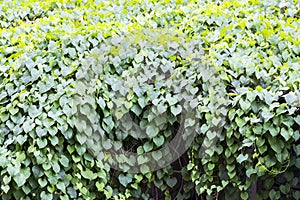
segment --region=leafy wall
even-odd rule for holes
[[[299,187],[300,149],[299,139],[300,115],[300,82],[300,33],[299,4],[298,0],[280,1],[226,1],[220,2],[175,0],[177,1],[88,1],[13,1],[3,0],[0,6],[0,172],[0,199],[175,199],[229,199],[300,199]],[[214,123],[211,110],[205,110],[206,106],[215,99],[208,94],[203,77],[195,77],[191,91],[196,90],[199,103],[196,108],[198,122],[201,126],[190,148],[178,161],[157,171],[133,174],[112,169],[105,161],[96,158],[83,144],[85,140],[78,132],[78,128],[74,122],[73,98],[78,88],[78,74],[84,67],[84,60],[102,45],[112,45],[107,51],[109,59],[106,74],[122,79],[122,72],[133,66],[138,69],[146,66],[138,63],[151,59],[151,53],[142,54],[149,46],[138,46],[139,42],[145,40],[144,35],[136,34],[148,30],[154,31],[159,29],[168,30],[173,33],[183,34],[188,39],[195,39],[205,52],[206,58],[215,69],[218,76],[225,85],[228,112],[224,120],[224,127],[214,147],[209,149],[203,157],[198,154],[206,138],[215,139],[217,135],[209,135],[207,131]],[[137,143],[140,147],[135,150],[142,153],[162,147],[172,138],[172,131],[180,121],[179,108],[164,92],[160,94],[168,103],[164,109],[168,116],[164,132],[148,141]],[[113,88],[103,78],[97,88],[97,108],[104,131],[113,137],[116,123],[108,117],[112,112]],[[185,62],[183,54],[174,55],[168,46],[174,39],[167,37],[162,37],[163,46],[158,55],[162,67],[173,67],[181,72],[187,80],[194,71]],[[139,96],[133,93],[126,107],[138,117],[145,119],[153,118],[150,112],[154,99],[146,95]],[[131,43],[132,52],[121,55],[124,46],[111,44],[111,37],[134,32],[137,39]],[[131,144],[129,136],[124,138],[128,148]],[[146,133],[151,134],[157,130],[152,129]]]

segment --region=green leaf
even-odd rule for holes
[[[210,131],[207,131],[206,135],[207,137],[210,141],[214,139],[217,135],[218,134],[214,131],[212,130],[208,130]]]
[[[141,165],[147,162],[148,162],[148,161],[147,157],[142,156],[144,155],[139,155],[137,161],[138,161],[138,165]]]
[[[147,143],[144,143],[143,148],[145,152],[150,152],[153,148],[153,144],[149,142],[145,142]]]
[[[137,105],[136,104],[131,107],[131,111],[132,111],[137,115],[135,116],[139,116],[142,112],[142,109]]]
[[[69,165],[69,160],[65,155],[61,155],[60,162],[64,167],[68,167]]]
[[[9,119],[10,115],[3,112],[4,113],[0,113],[0,120],[3,122],[5,122]]]
[[[233,179],[236,175],[236,171],[230,171],[232,172],[228,172],[228,174],[229,178]]]
[[[244,155],[245,154],[240,154],[237,158],[237,162],[240,163],[241,163],[247,160],[248,158],[248,154]]]
[[[132,175],[131,174],[127,174],[125,177],[124,174],[120,174],[118,177],[119,180],[121,184],[125,187],[130,183],[132,182]]]
[[[13,177],[14,180],[18,186],[19,187],[20,187],[25,184],[27,179],[29,178],[31,173],[30,174],[30,169],[28,168],[24,168],[26,169],[20,169],[20,172]]]
[[[259,152],[259,153],[263,154],[264,153],[268,150],[268,147],[265,145],[262,146],[258,148]]]
[[[15,107],[11,107],[7,110],[9,111],[11,115],[14,115],[18,113],[19,112],[19,108],[18,107],[14,108]]]
[[[256,143],[257,147],[260,147],[265,144],[265,139],[261,137],[259,137],[256,139]]]
[[[37,141],[37,143],[40,149],[43,149],[45,147],[47,147],[45,146],[49,143],[48,142],[46,138],[38,138]]]
[[[102,97],[98,97],[97,103],[98,103],[101,109],[104,109],[106,105],[106,104]]]
[[[274,117],[274,113],[272,113],[268,110],[267,109],[263,109],[262,116],[265,120],[266,122],[273,117]]]
[[[235,121],[237,124],[239,128],[240,126],[240,128],[246,125],[246,121],[243,119],[239,117],[237,117],[236,116]]]
[[[279,140],[276,138],[270,136],[268,137],[268,141],[269,143],[271,148],[277,153],[281,153],[284,147],[284,144],[282,140]]]
[[[210,163],[208,164],[208,168],[210,171],[214,169],[215,165],[216,164]]]
[[[96,182],[96,186],[98,190],[98,191],[102,192],[105,186],[106,185],[102,182]]]
[[[40,195],[41,199],[44,200],[52,200],[53,199],[53,195],[52,194],[48,194],[44,191],[42,191]]]
[[[233,121],[231,120],[233,120],[236,113],[236,110],[234,109],[230,109],[228,113],[228,116],[229,120]]]
[[[49,136],[50,141],[53,146],[56,146],[59,142],[58,137],[54,136],[50,137]]]
[[[29,109],[28,107],[28,112],[29,116],[33,119],[37,117],[42,114],[42,110],[40,109],[36,109],[38,108],[34,105],[30,105]]]
[[[297,97],[295,93],[291,92],[285,95],[285,99],[288,105],[292,105],[293,103],[297,101]]]
[[[33,67],[30,71],[32,79],[31,81],[33,82],[37,80],[42,74],[43,73],[42,70],[38,70],[34,68]]]
[[[241,199],[245,200],[248,199],[248,193],[246,192],[242,192],[241,195]]]
[[[9,176],[5,175],[3,178],[3,182],[6,186],[11,180],[11,176]]]
[[[137,149],[137,154],[140,155],[144,153],[144,151],[143,146],[139,146]]]
[[[280,199],[278,197],[281,195],[273,189],[269,192],[269,195],[270,199]]]
[[[295,166],[299,169],[300,169],[300,158],[297,158],[295,162]]]
[[[182,112],[182,106],[180,105],[176,105],[178,106],[171,106],[171,111],[174,116],[176,116]]]
[[[278,127],[270,126],[269,131],[273,137],[277,136],[279,133],[280,128]]]
[[[63,132],[64,137],[67,139],[71,139],[73,135],[73,130],[72,129],[68,129],[68,130]],[[52,134],[50,129],[49,131],[51,135],[56,135],[57,131],[58,131],[56,127],[53,127],[52,131],[54,132]]]
[[[58,186],[56,187],[64,193],[66,193],[66,187],[64,183],[65,182],[58,182],[56,186]]]
[[[53,125],[55,122],[54,120],[50,118],[47,118],[43,121],[43,125],[48,129],[50,129]]]
[[[264,94],[264,98],[266,103],[270,106],[274,100],[274,99],[269,92],[266,91]]]
[[[297,200],[299,200],[300,198],[300,191],[296,191],[294,192],[293,193],[293,197]]]
[[[247,99],[251,102],[253,102],[255,99],[257,95],[255,92],[248,91],[247,94]]]
[[[142,110],[146,105],[146,101],[144,97],[140,97],[138,100],[138,103],[140,106]]]
[[[97,174],[94,173],[90,170],[85,170],[87,171],[83,171],[82,174],[83,177],[90,180],[93,180],[97,178]]]
[[[4,193],[8,193],[8,192],[10,188],[10,186],[8,185],[1,185],[1,188]]]
[[[75,58],[76,56],[76,50],[73,48],[68,48],[68,51],[67,49],[69,56],[70,54],[71,58]]]
[[[145,174],[149,172],[150,170],[148,166],[144,164],[142,166],[141,164],[140,171],[143,173],[141,174]]]
[[[136,54],[134,58],[134,59],[137,63],[141,63],[144,59],[144,58],[143,54],[139,53],[140,54]]]
[[[163,145],[164,141],[164,136],[157,136],[159,137],[155,137],[154,136],[153,141],[157,147],[159,147]]]
[[[52,168],[55,173],[59,173],[60,171],[60,167],[58,163],[56,162],[58,161],[54,161],[52,164]]]
[[[235,165],[226,165],[226,170],[227,168],[228,172],[231,172],[235,169]]]
[[[287,141],[291,138],[292,134],[291,136],[292,132],[285,129],[286,128],[281,128],[280,134],[283,136],[286,141]]]
[[[46,186],[47,184],[47,180],[45,179],[40,178],[39,177],[38,182],[41,187],[42,188]]]
[[[174,176],[173,178],[168,178],[166,181],[168,186],[172,188],[174,188],[175,184],[176,186],[177,180]]]
[[[294,150],[297,156],[299,156],[300,154],[300,145],[296,145],[295,147],[294,145]]]
[[[166,112],[167,108],[167,105],[163,104],[164,103],[160,103],[157,105],[157,109],[159,113],[160,114],[161,114],[165,112]]]
[[[39,126],[39,127],[36,128],[36,132],[39,137],[42,137],[46,135],[47,133],[47,129],[44,129]]]
[[[87,139],[86,135],[82,134],[76,134],[76,138],[77,140],[81,145],[85,143]]]
[[[248,176],[250,178],[251,175],[256,173],[256,170],[252,168],[248,168],[246,171],[247,178]]]
[[[166,97],[167,100],[170,106],[176,105],[175,104],[179,101],[177,99],[173,97],[169,94],[167,94]]]
[[[253,127],[253,132],[258,135],[261,135],[263,132],[263,128],[261,124],[258,124]]]
[[[159,132],[159,131],[158,127],[157,127],[153,125],[149,125],[146,129],[147,136],[150,138],[154,138]]]
[[[295,122],[299,125],[300,125],[300,115],[298,115],[298,116],[294,118]]]
[[[161,159],[162,157],[162,152],[158,150],[159,151],[155,151],[151,152],[153,158],[157,161]]]
[[[22,126],[23,129],[25,133],[30,133],[28,132],[32,131],[35,126],[35,123],[32,122],[28,120],[24,122]]]
[[[17,142],[21,145],[25,144],[24,143],[27,139],[27,135],[22,136],[24,135],[18,135],[16,139]]]
[[[242,98],[239,102],[240,105],[243,111],[247,111],[251,106],[251,103],[247,100],[242,100]]]

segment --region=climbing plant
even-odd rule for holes
[[[299,183],[300,155],[299,133],[300,123],[300,57],[299,2],[295,0],[279,1],[188,1],[184,0],[146,1],[133,0],[129,1],[93,1],[49,0],[45,1],[25,0],[2,0],[0,7],[0,199],[192,199],[300,199]],[[180,128],[184,104],[180,104],[178,93],[167,90],[167,80],[185,80],[189,83],[185,87],[185,102],[191,101],[189,105],[194,116],[189,116],[185,128],[192,127],[196,134],[184,153],[171,164],[155,170],[144,168],[139,172],[112,167],[107,154],[95,153],[86,143],[90,129],[83,123],[78,123],[78,112],[96,120],[103,134],[122,143],[124,149],[140,155],[160,149],[169,143]],[[97,116],[89,115],[88,109],[76,110],[77,98],[80,92],[89,89],[92,93],[90,101]],[[131,127],[121,124],[125,112],[149,137],[141,139],[132,138]],[[200,63],[213,69],[213,73],[203,76],[196,76],[202,73],[196,68]],[[146,77],[147,81],[128,89],[129,79],[142,80]],[[223,109],[218,109],[214,113],[211,104],[223,98]],[[81,88],[82,78],[87,75],[91,87]],[[213,87],[206,83],[211,80],[217,80],[221,87]],[[155,68],[157,80],[151,78],[151,67]],[[152,158],[159,160],[164,154],[156,153]],[[213,126],[219,127],[218,132],[211,131]],[[213,148],[202,148],[210,145],[213,140]],[[151,121],[159,126],[148,126]],[[88,68],[94,73],[91,79]],[[139,164],[146,162],[140,157]],[[120,110],[114,109],[121,103]],[[192,43],[192,49],[185,46]],[[103,146],[111,144],[104,141]],[[126,93],[126,99],[120,97]]]

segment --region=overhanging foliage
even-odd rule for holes
[[[300,117],[299,113],[300,85],[300,32],[299,1],[261,1],[251,0],[242,2],[236,1],[213,2],[207,1],[98,1],[13,1],[3,0],[0,6],[0,178],[0,199],[148,199],[158,193],[161,197],[184,199],[200,197],[207,199],[217,198],[248,199],[251,192],[251,185],[258,184],[256,199],[300,198],[298,173],[300,168],[300,150],[299,137]],[[171,165],[155,172],[133,174],[112,170],[107,163],[97,160],[82,143],[74,124],[74,114],[71,103],[78,87],[76,76],[82,67],[84,60],[90,56],[94,49],[108,42],[113,36],[126,32],[138,32],[145,29],[152,30],[161,29],[178,31],[190,39],[199,38],[199,43],[218,72],[219,77],[226,83],[226,89],[229,100],[226,124],[214,148],[207,152],[209,156],[200,156],[199,153],[209,125],[212,121],[211,114],[199,114],[199,123],[204,124],[186,155],[189,159],[178,169],[178,165]],[[115,56],[107,73],[117,78],[123,68],[142,62],[141,49],[135,45],[136,51],[131,55],[123,55],[122,59],[118,48],[109,48],[109,53]],[[177,120],[178,108],[174,106],[170,96],[166,111],[168,111],[170,123],[164,133],[143,144],[137,151],[149,151],[164,145],[170,138],[169,127]],[[102,99],[98,101],[98,110],[108,116],[112,112],[109,95],[114,90],[107,86],[99,89]],[[137,115],[152,100],[146,96],[139,101],[134,94],[127,106]],[[103,120],[107,133],[115,127],[110,118]],[[180,65],[180,57],[157,55]],[[157,131],[152,128],[147,132],[156,136]],[[202,102],[211,101],[212,97],[203,97]],[[205,108],[198,106],[198,113],[204,112]],[[162,38],[165,43],[171,38]],[[143,41],[143,36],[136,41]],[[142,57],[151,57],[146,54]]]

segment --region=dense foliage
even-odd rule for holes
[[[257,199],[300,199],[299,181],[300,157],[299,131],[300,127],[300,13],[298,0],[277,1],[273,0],[224,1],[220,2],[173,0],[158,1],[154,0],[109,1],[103,0],[94,1],[48,0],[44,2],[31,0],[3,0],[0,6],[0,199],[120,199],[203,199],[247,199],[251,197]],[[195,139],[186,153],[176,162],[154,172],[129,173],[112,169],[103,159],[98,159],[83,145],[87,137],[78,132],[78,123],[74,123],[75,112],[72,103],[78,91],[78,78],[86,66],[84,62],[104,46],[107,56],[102,62],[105,72],[95,87],[97,109],[103,130],[113,137],[118,137],[115,127],[117,123],[110,115],[123,115],[113,109],[115,91],[127,90],[121,80],[127,72],[134,73],[153,62],[157,56],[160,67],[183,73],[183,78],[192,82],[191,93],[197,96],[197,122],[200,126]],[[142,118],[140,123],[157,118],[157,111],[150,109],[159,95],[165,103],[162,109],[168,116],[161,133],[151,126],[146,133],[152,136],[148,141],[134,141],[127,135],[119,136],[129,148],[138,145],[137,153],[145,153],[161,147],[172,138],[172,131],[180,121],[180,113],[183,108],[175,103],[162,85],[157,84],[155,89],[150,87],[131,92],[121,111],[131,110],[132,114]],[[171,38],[176,34],[184,35],[184,39],[196,40],[205,53],[204,59],[214,67],[221,82],[225,84],[228,113],[224,120],[225,124],[220,136],[206,132],[214,124],[213,111],[205,108],[215,99],[213,94],[209,94],[204,77],[192,76],[194,72],[183,53],[173,54],[182,40]],[[163,47],[155,49],[152,45],[139,43],[148,39],[147,30],[151,32],[165,31],[167,37],[159,37],[154,43]],[[131,45],[123,46],[114,42],[116,36],[127,37],[126,33],[133,33],[134,38]],[[205,155],[199,154],[205,137],[211,139],[217,138],[214,148],[209,148]]]

